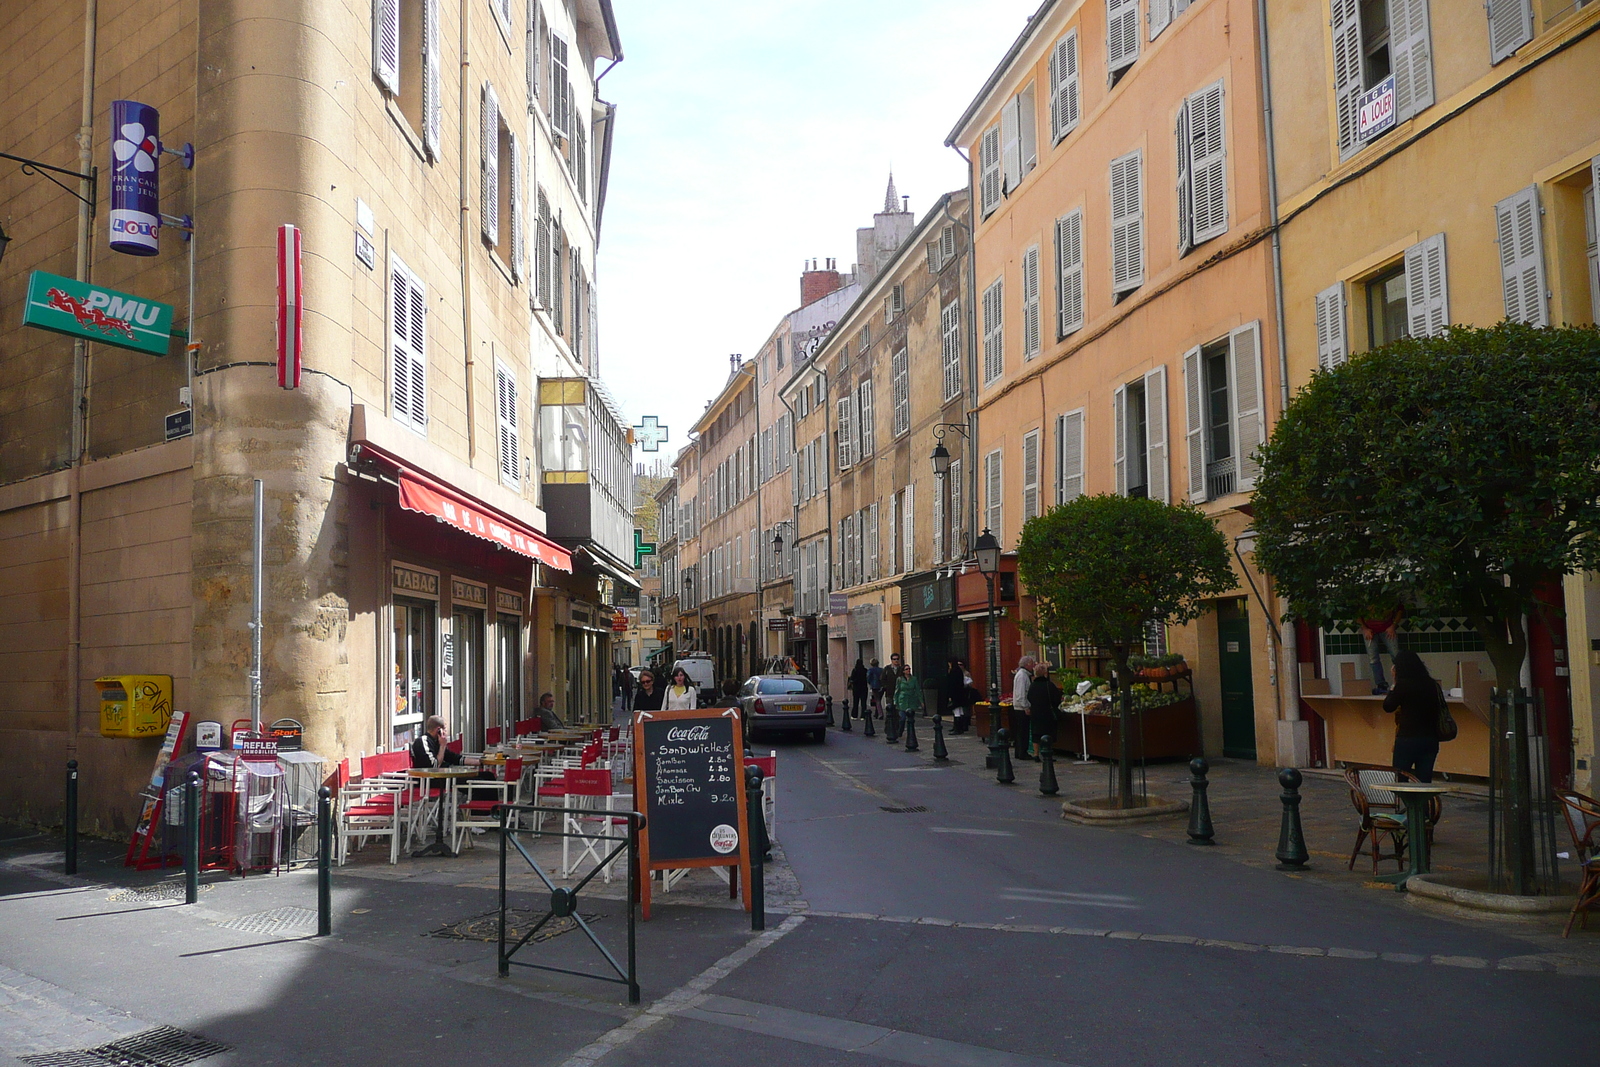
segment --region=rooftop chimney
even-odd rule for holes
[[[836,268],[836,259],[828,258],[824,269],[817,269],[816,260],[809,261],[809,266],[803,273],[801,279],[801,295],[800,306],[804,307],[841,288],[844,282]]]

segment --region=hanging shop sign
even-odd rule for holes
[[[301,386],[303,346],[303,300],[302,237],[298,227],[286,223],[277,229],[277,283],[276,332],[278,383],[283,389],[295,389]]]
[[[110,247],[115,251],[138,256],[156,256],[159,251],[158,240],[161,221],[159,206],[159,163],[162,150],[159,134],[159,114],[155,108],[132,100],[114,100],[111,106],[112,119],[110,205]]]
[[[99,343],[160,356],[166,355],[171,341],[173,309],[170,305],[41,271],[33,271],[30,278],[23,319],[23,324]]]

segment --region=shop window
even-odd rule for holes
[[[452,615],[449,639],[445,646],[444,675],[450,681],[452,714],[449,731],[462,734],[467,749],[482,751],[484,747],[484,729],[487,724],[484,685],[484,618],[481,610],[456,610]]]

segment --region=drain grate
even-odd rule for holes
[[[179,1067],[231,1050],[231,1046],[169,1026],[162,1026],[87,1050],[73,1050],[21,1056],[20,1061],[36,1067]]]
[[[119,890],[111,893],[107,898],[110,903],[139,903],[184,898],[186,894],[186,885],[181,881],[164,881],[152,885]],[[202,884],[198,887],[201,893],[209,892],[212,887],[208,884]]]
[[[318,913],[311,909],[289,906],[269,910],[218,923],[218,927],[254,934],[272,934],[291,929],[307,929],[317,926]]]
[[[429,932],[428,936],[438,938],[490,942],[497,942],[499,912],[495,911],[455,922]],[[548,913],[544,910],[507,909],[507,941],[517,941],[536,923]],[[548,921],[531,940],[535,942],[544,942],[576,929],[576,924],[571,917],[559,917]],[[601,921],[603,917],[600,913],[583,914],[584,921],[592,925]]]
[[[924,805],[914,805],[916,806],[899,807],[881,806],[881,810],[890,813],[902,814],[903,813],[921,813],[930,810]]]

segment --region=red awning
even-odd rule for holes
[[[399,503],[403,508],[432,516],[457,529],[492,542],[551,567],[569,572],[573,569],[570,552],[556,543],[461,493],[402,468],[399,472]]]

